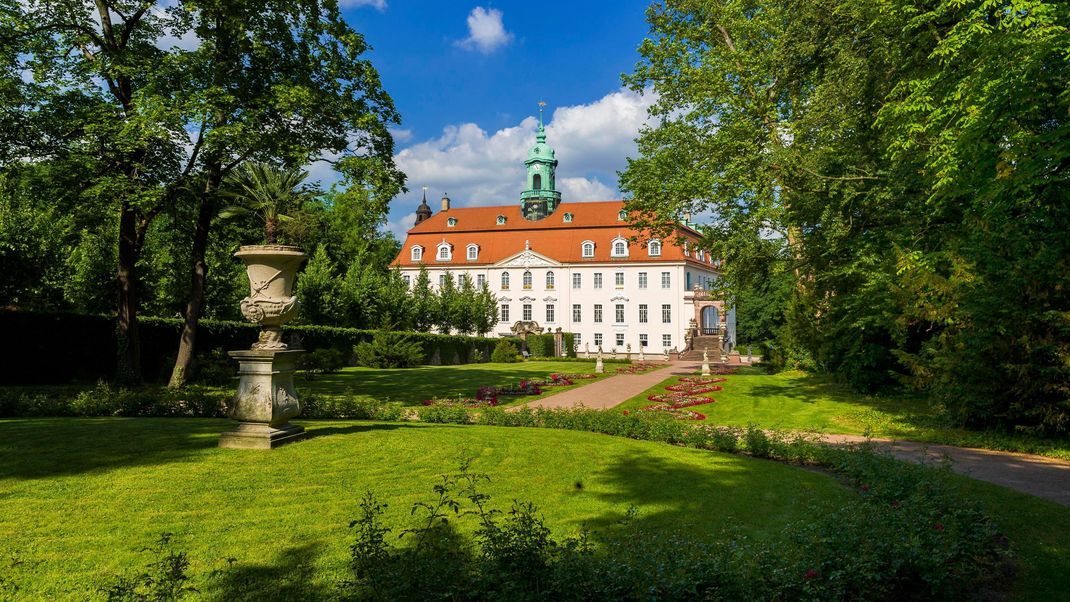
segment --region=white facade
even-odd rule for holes
[[[575,334],[578,353],[588,349],[593,353],[601,346],[605,352],[637,352],[642,344],[646,353],[659,354],[667,350],[682,350],[694,309],[684,298],[689,286],[704,288],[713,283],[717,276],[716,271],[685,262],[643,261],[633,256],[620,263],[590,263],[562,264],[529,249],[495,264],[482,266],[435,266],[433,260],[426,265],[432,286],[438,286],[442,274],[451,273],[455,282],[464,274],[477,283],[482,276],[499,299],[499,322],[492,334],[498,336],[512,335],[511,328],[517,321],[533,321],[550,333],[558,328]],[[404,267],[400,271],[413,284],[419,273],[419,267]],[[730,311],[731,328],[728,339],[734,342],[734,311]],[[503,274],[508,274],[508,285],[503,286]],[[525,273],[530,274],[530,284],[526,284]]]

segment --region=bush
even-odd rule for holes
[[[309,351],[302,355],[299,362],[299,368],[305,372],[306,378],[311,379],[317,374],[325,374],[338,372],[345,366],[345,354],[337,349],[329,348],[323,348]]]
[[[491,361],[497,363],[514,363],[520,361],[519,351],[514,343],[510,340],[506,339],[502,339],[496,345],[491,355]]]
[[[355,353],[358,365],[375,368],[409,368],[417,366],[423,358],[423,350],[420,343],[401,333],[382,331],[375,334],[371,342],[360,343],[355,349]]]

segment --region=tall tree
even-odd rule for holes
[[[415,280],[412,290],[413,322],[414,329],[419,332],[429,332],[437,322],[438,296],[432,287],[429,274],[425,266],[422,266]]]
[[[378,167],[376,184],[383,186],[382,194],[390,198],[402,186],[403,176],[392,164],[393,141],[387,127],[400,121],[391,99],[382,88],[377,71],[363,55],[370,49],[363,37],[349,26],[341,16],[337,0],[191,0],[174,7],[175,21],[189,24],[187,29],[202,41],[191,53],[189,71],[203,75],[197,84],[189,87],[190,123],[196,124],[198,140],[203,140],[202,183],[192,256],[190,292],[171,386],[183,385],[195,350],[196,326],[202,312],[207,269],[205,254],[214,215],[218,209],[219,183],[235,165],[252,156],[294,166],[320,159],[331,160],[347,179],[361,179],[370,161]]]

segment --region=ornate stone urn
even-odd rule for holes
[[[307,257],[299,248],[285,245],[242,246],[235,255],[246,264],[250,285],[250,294],[241,301],[241,311],[245,318],[261,326],[260,336],[251,349],[229,352],[239,363],[239,382],[237,395],[229,416],[240,423],[236,428],[222,434],[220,447],[252,449],[268,449],[305,438],[304,428],[288,423],[289,419],[299,415],[301,407],[292,381],[298,358],[304,351],[290,348],[282,341],[282,326],[296,316],[300,304],[292,293],[297,270]]]

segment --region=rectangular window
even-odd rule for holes
[[[638,272],[638,288],[642,289],[646,289],[648,284],[648,277],[647,272]]]
[[[578,323],[582,321],[582,312],[580,304],[573,304],[572,309],[572,321]]]
[[[623,304],[615,304],[615,323],[622,324],[625,320],[625,310]]]
[[[661,272],[661,288],[666,289],[671,288],[671,281],[670,272]]]
[[[639,342],[641,347],[647,347],[648,345],[648,335],[646,334],[639,334]]]
[[[602,273],[594,273],[594,289],[602,289]]]
[[[506,303],[502,303],[500,307],[500,322],[504,323],[508,323],[510,320],[510,306]]]
[[[594,323],[602,323],[602,304],[594,304]]]
[[[573,273],[572,276],[572,289],[580,289],[582,282],[582,275],[579,273]]]
[[[615,337],[615,344],[619,347],[623,347],[625,343],[625,335],[622,333],[617,333]]]
[[[552,304],[547,304],[545,313],[546,317],[546,323],[555,323],[555,306]]]
[[[581,334],[579,333],[575,333],[573,337],[574,345],[574,350],[579,350],[581,346]]]
[[[639,323],[648,323],[648,304],[639,304]]]
[[[594,343],[597,349],[599,347],[603,344],[603,337],[602,333],[595,333],[594,336]]]
[[[671,309],[671,305],[667,304],[662,304],[662,322],[666,324],[671,323],[672,315]]]
[[[477,277],[477,287],[482,288],[486,283],[486,275],[482,274],[478,274]]]
[[[615,272],[615,286],[618,290],[624,288],[624,272]]]
[[[447,276],[446,274],[440,274],[439,277],[439,287],[444,287],[446,282]]]
[[[407,288],[411,283],[411,277],[408,275],[403,275],[402,277],[403,281]]]
[[[532,304],[523,304],[522,311],[522,317],[524,321],[532,321]]]
[[[670,349],[672,346],[672,334],[662,334],[662,346],[667,349]]]

